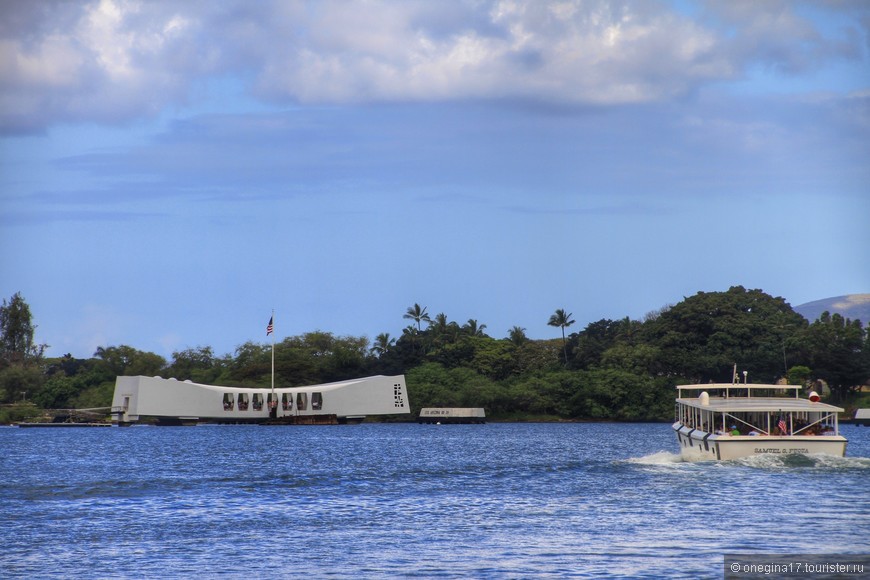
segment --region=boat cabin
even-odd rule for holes
[[[838,413],[844,409],[819,402],[818,396],[811,392],[810,399],[799,399],[800,386],[787,385],[715,384],[678,386],[679,395],[676,406],[676,420],[688,427],[718,434],[747,435],[774,435],[778,436],[801,435],[838,434]]]

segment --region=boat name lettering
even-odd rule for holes
[[[809,450],[805,448],[783,449],[777,448],[755,448],[753,453],[760,454],[791,454],[795,453],[804,454],[809,454]]]

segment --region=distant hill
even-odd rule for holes
[[[837,313],[844,317],[852,320],[859,319],[866,328],[870,322],[870,294],[853,294],[812,301],[792,308],[811,322],[818,319],[825,310],[832,314]]]

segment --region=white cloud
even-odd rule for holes
[[[451,31],[429,29],[411,9],[401,18],[371,18],[369,5],[342,6],[342,17],[318,19],[318,31],[301,47],[290,42],[263,54],[266,74],[260,75],[258,88],[264,96],[279,99],[343,101],[380,99],[525,98],[560,102],[604,104],[642,102],[680,93],[696,82],[732,75],[732,66],[712,55],[717,41],[712,33],[673,13],[637,13],[627,6],[604,3],[542,3],[496,2],[486,14],[486,24],[471,28],[456,20]]]
[[[258,2],[139,2],[131,0],[97,0],[87,3],[14,2],[7,6],[8,24],[0,27],[0,130],[38,130],[57,122],[78,121],[118,122],[159,113],[165,106],[187,102],[210,76],[245,78],[256,97],[275,102],[354,102],[509,98],[572,104],[625,104],[670,99],[707,82],[734,79],[755,63],[788,73],[799,73],[829,59],[861,57],[860,17],[868,13],[862,5],[834,5],[829,9],[855,25],[831,39],[800,10],[800,3],[709,2],[700,17],[692,18],[665,4],[606,1],[493,0],[489,2]],[[823,3],[812,10],[829,10]]]

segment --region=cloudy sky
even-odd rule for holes
[[[174,350],[210,345],[221,355],[250,340],[266,343],[265,326],[275,308],[277,338],[319,329],[341,335],[401,334],[405,309],[416,302],[461,324],[473,317],[498,339],[516,324],[535,339],[560,336],[546,321],[557,307],[573,312],[576,331],[601,318],[636,318],[701,291],[723,291],[736,284],[765,291],[795,304],[870,289],[870,4],[862,0],[798,1],[396,1],[380,2],[210,1],[12,1],[0,4],[0,298],[22,292],[50,355],[91,356],[96,347],[126,344],[169,357]]]

